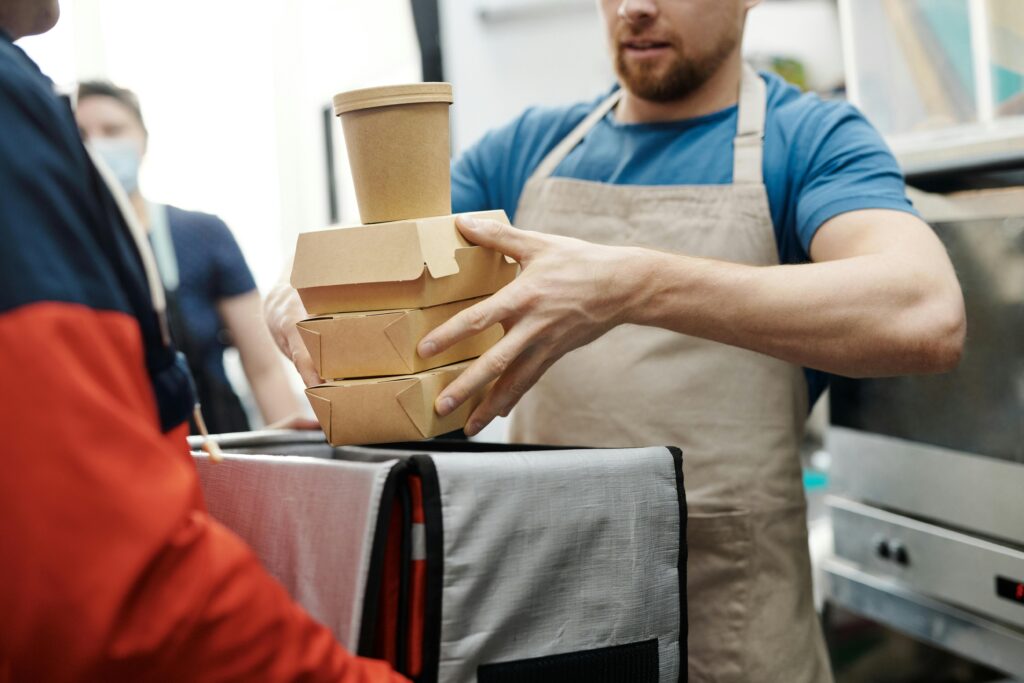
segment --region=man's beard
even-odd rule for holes
[[[642,99],[661,103],[679,100],[691,94],[705,84],[721,66],[735,48],[738,41],[738,35],[729,35],[719,42],[713,52],[693,58],[686,58],[675,48],[672,61],[665,67],[628,61],[625,54],[626,50],[618,41],[615,63],[615,69],[623,86],[632,94]]]

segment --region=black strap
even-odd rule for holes
[[[659,656],[657,638],[646,641],[577,652],[480,666],[477,673],[477,683],[517,683],[525,681],[538,683],[659,683]]]

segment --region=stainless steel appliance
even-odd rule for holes
[[[832,457],[832,493],[827,501],[833,522],[834,554],[823,563],[826,600],[924,640],[1013,675],[1024,677],[1024,188],[966,193],[958,197],[916,196],[916,203],[949,250],[966,296],[969,332],[962,362],[957,371],[940,376],[834,381],[831,393],[831,423],[826,446]]]

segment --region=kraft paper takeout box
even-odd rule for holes
[[[367,224],[451,213],[449,107],[453,101],[451,84],[446,83],[418,83],[371,88],[339,93],[333,98],[335,114],[341,119],[361,220]]]
[[[406,376],[342,380],[330,382],[306,389],[306,394],[329,442],[335,446],[422,440],[463,428],[471,412],[480,402],[481,396],[473,397],[448,416],[440,417],[434,409],[434,404],[441,391],[473,361],[464,362]]]
[[[311,316],[358,311],[422,308],[492,294],[515,278],[518,266],[494,250],[469,244],[459,232],[453,214],[367,226],[346,227],[299,234],[291,277],[291,283]],[[503,210],[465,214],[509,223]]]
[[[318,374],[325,379],[335,379],[412,374],[477,357],[496,343],[503,336],[503,328],[497,324],[480,333],[458,343],[446,351],[427,359],[420,358],[416,346],[425,335],[461,311],[487,299],[482,297],[421,309],[346,313],[306,319],[298,324],[298,330],[312,358]]]

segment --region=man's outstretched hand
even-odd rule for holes
[[[488,299],[462,311],[423,338],[417,350],[426,359],[499,322],[505,329],[505,337],[476,360],[440,394],[434,407],[441,416],[449,414],[470,397],[495,382],[466,425],[465,432],[472,437],[498,415],[505,416],[553,363],[567,353],[592,341],[622,322],[623,315],[639,296],[644,276],[640,249],[604,246],[570,238],[525,231],[492,220],[458,217],[457,224],[465,238],[475,244],[492,248],[519,261],[523,270],[518,278]]]

